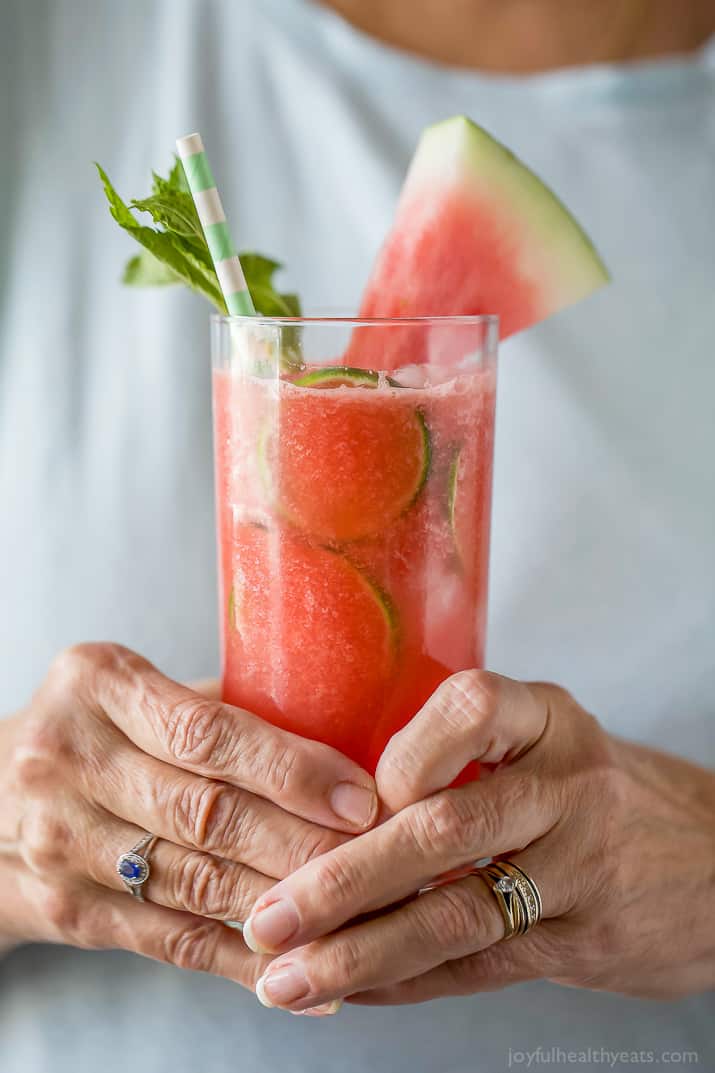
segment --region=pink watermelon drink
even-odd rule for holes
[[[256,319],[217,321],[214,390],[218,508],[222,576],[223,684],[225,698],[285,728],[330,743],[372,770],[389,737],[412,717],[444,678],[457,670],[482,665],[484,651],[495,391],[497,323],[494,317],[349,325],[344,322],[302,322],[303,349],[344,354],[346,342],[370,333],[372,348],[398,327],[414,335],[421,351],[439,352],[441,335],[452,341],[461,336],[466,358],[455,365],[409,363],[389,376],[326,362],[280,372],[280,338],[294,323]]]
[[[395,218],[365,292],[358,321],[300,319],[298,296],[277,292],[272,280],[280,264],[259,254],[236,255],[201,138],[194,133],[178,140],[180,159],[166,179],[154,174],[151,196],[126,204],[99,168],[113,218],[145,248],[126,266],[125,281],[135,283],[183,282],[230,316],[215,319],[213,336],[215,431],[225,697],[287,728],[334,745],[372,769],[389,737],[412,716],[448,674],[483,662],[486,606],[497,334],[504,339],[586,296],[609,278],[600,258],[576,221],[542,182],[489,134],[462,116],[426,129],[408,173]],[[155,227],[135,218],[148,211]]]
[[[451,672],[482,665],[484,655],[497,339],[524,329],[589,294],[609,279],[605,267],[579,225],[547,187],[506,149],[468,119],[459,116],[425,130],[409,170],[396,215],[364,295],[359,321],[218,318],[214,330],[215,445],[221,568],[224,697],[287,729],[332,744],[372,770],[385,744]]]

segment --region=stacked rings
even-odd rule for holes
[[[524,935],[540,921],[542,914],[542,905],[540,893],[537,886],[524,871],[507,860],[498,860],[476,869],[472,873],[483,880],[496,898],[504,920],[505,928],[504,940],[508,940],[519,935]]]

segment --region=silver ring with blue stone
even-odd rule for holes
[[[148,858],[157,840],[157,836],[149,833],[142,838],[130,851],[121,855],[116,861],[116,871],[124,883],[129,893],[140,901],[144,901],[142,888],[150,876],[150,866]]]

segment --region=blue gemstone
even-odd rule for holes
[[[130,860],[124,860],[120,865],[119,872],[122,877],[129,879],[139,879],[143,873],[141,865]]]

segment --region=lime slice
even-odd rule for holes
[[[293,387],[322,388],[350,387],[350,391],[314,393],[310,390],[283,394],[277,415],[262,429],[257,447],[262,480],[281,514],[299,528],[324,543],[344,544],[382,533],[415,502],[427,479],[431,458],[431,437],[423,413],[408,402],[409,392],[377,393],[378,373],[343,367],[327,367],[306,373],[293,382]]]
[[[376,388],[379,384],[379,374],[373,371],[340,366],[318,368],[303,374],[292,382],[301,387],[334,388],[344,386]]]
[[[466,540],[466,534],[464,530],[464,524],[463,511],[460,510],[461,500],[459,489],[462,465],[462,446],[455,449],[450,464],[447,482],[447,507],[450,526],[458,559],[463,566],[465,562]]]

